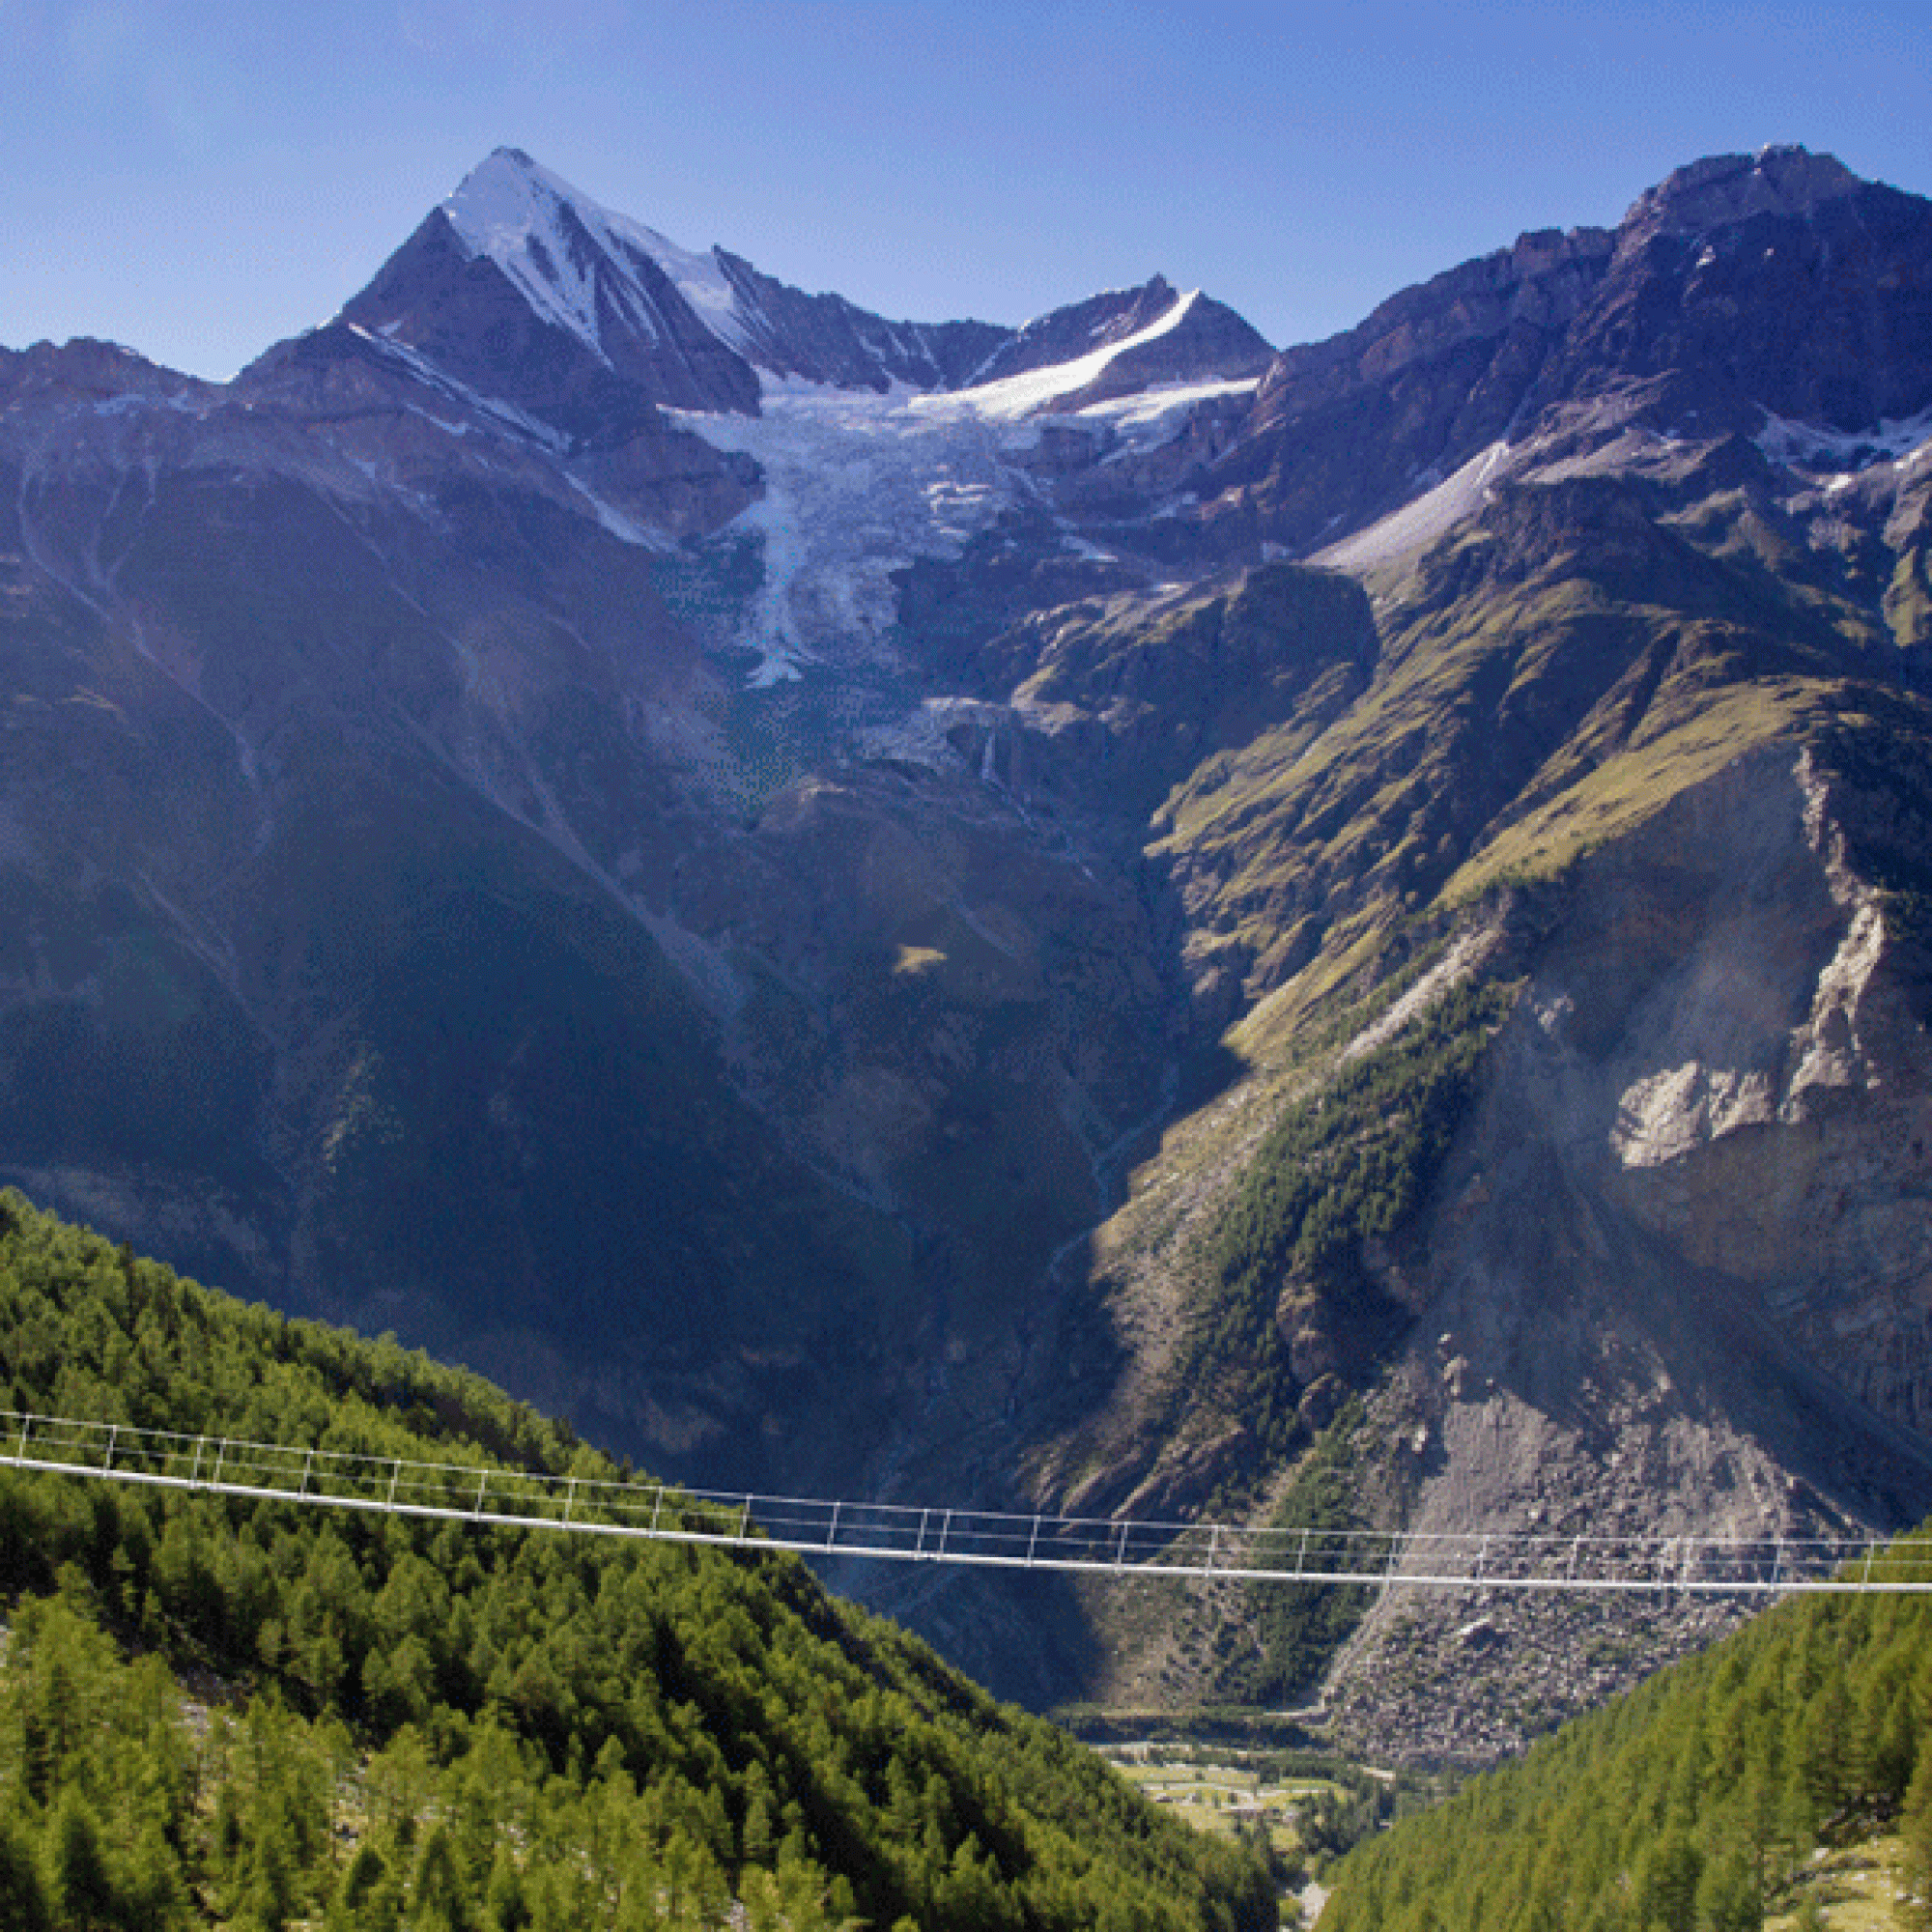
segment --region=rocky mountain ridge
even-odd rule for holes
[[[571,436],[608,439],[658,409],[759,413],[761,378],[801,382],[842,390],[956,390],[1077,361],[1097,351],[1129,346],[1172,314],[1183,298],[1158,275],[1143,287],[1096,297],[1015,329],[970,321],[932,325],[888,322],[835,295],[809,295],[783,285],[722,247],[699,254],[599,205],[519,151],[499,148],[467,178],[335,319],[424,357],[440,369]],[[1116,369],[1105,395],[1202,374],[1207,356],[1219,376],[1258,376],[1273,353],[1233,311],[1208,303],[1159,355]]]
[[[324,327],[209,386],[99,344],[0,354],[0,653],[9,694],[0,813],[0,1176],[218,1281],[452,1352],[681,1477],[758,1488],[1262,1517],[1289,1503],[1310,1444],[1328,1440],[1378,1520],[1521,1522],[1600,1497],[1634,1525],[1886,1523],[1928,1494],[1923,1044],[1932,205],[1792,150],[1680,170],[1610,231],[1537,235],[1389,299],[1355,331],[1276,355],[1232,312],[1158,279],[1013,329],[894,324],[671,243],[501,150]],[[1136,1702],[1299,1693],[1300,1648],[1231,1599],[1133,1610],[1098,1595],[1033,1599],[926,1577],[852,1577],[1010,1690]],[[1331,1688],[1344,1723],[1375,1684],[1391,1605],[1365,1624]],[[1513,1736],[1500,1690],[1469,1737]]]

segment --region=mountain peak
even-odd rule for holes
[[[1753,156],[1737,154],[1710,156],[1680,168],[1639,196],[1625,217],[1624,228],[1658,233],[1693,231],[1738,221],[1756,214],[1808,215],[1825,204],[1855,192],[1864,184],[1831,154],[1814,154],[1799,145],[1768,146]]]
[[[1094,363],[1078,384],[1069,379],[1067,392],[1107,376],[1107,394],[1137,382],[1259,377],[1272,359],[1273,350],[1241,318],[1194,290],[1179,292],[1162,275],[1156,274],[1144,284],[1101,294],[1030,321],[973,377],[980,384],[1065,365],[1070,372]]]
[[[469,174],[441,209],[469,256],[492,259],[544,317],[566,328],[601,356],[604,352],[597,283],[612,284],[623,307],[629,276],[599,275],[599,259],[635,270],[639,256],[657,266],[713,334],[732,350],[743,347],[733,293],[713,251],[696,253],[601,205],[517,148],[499,147]]]
[[[500,147],[475,166],[340,313],[343,323],[417,355],[471,390],[514,407],[575,440],[602,443],[635,435],[655,407],[756,412],[758,378],[739,351],[733,295],[715,255],[696,255],[605,208],[517,148]]]
[[[971,320],[927,325],[888,321],[836,295],[810,295],[774,279],[720,246],[697,253],[602,205],[516,147],[499,146],[479,162],[342,316],[424,354],[468,384],[497,396],[512,363],[525,372],[511,381],[516,405],[555,425],[558,395],[540,408],[526,378],[539,363],[553,372],[539,386],[555,392],[565,364],[583,364],[564,386],[603,395],[611,379],[656,406],[757,414],[761,377],[884,392],[897,382],[922,390],[956,389],[1119,349],[1112,384],[1258,377],[1273,355],[1268,345],[1232,311],[1177,289],[1162,275],[1051,313],[1018,331]],[[570,434],[589,434],[589,402],[569,403]],[[1130,353],[1142,336],[1163,338],[1159,352]]]
[[[465,238],[481,243],[495,227],[511,222],[543,203],[582,199],[567,185],[535,162],[525,151],[501,145],[471,169],[442,204],[443,211]]]

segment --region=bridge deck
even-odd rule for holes
[[[1581,1591],[1659,1591],[1780,1595],[1795,1592],[1932,1592],[1932,1540],[1690,1535],[1667,1537],[1539,1535],[1510,1531],[1432,1534],[1073,1518],[687,1490],[651,1483],[611,1483],[474,1464],[432,1463],[0,1410],[0,1466],[256,1498],[492,1524],[712,1545],[749,1544],[821,1556],[991,1566],[1150,1577]]]

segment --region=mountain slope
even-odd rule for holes
[[[1044,1492],[1075,1507],[1273,1512],[1348,1389],[1375,1390],[1351,1451],[1363,1520],[1429,1529],[1746,1528],[1915,1520],[1931,1501],[1922,1346],[1928,1007],[1916,843],[1932,711],[1886,678],[1870,614],[1824,611],[1802,582],[1786,590],[1631,483],[1596,478],[1517,486],[1438,544],[1380,602],[1373,676],[1339,711],[1205,765],[1163,808],[1161,851],[1192,914],[1189,965],[1204,999],[1238,980],[1254,1005],[1229,1037],[1248,1065],[1214,1107],[1177,1126],[1095,1244],[1094,1296],[1069,1339],[1099,1402],[1037,1463]],[[1410,1683],[1417,1653],[1448,1665],[1471,1604],[1395,1596],[1378,1609],[1332,1688],[1338,1723],[1365,1743],[1477,1758],[1537,1726],[1594,1677],[1577,1660],[1596,1621],[1558,1634],[1521,1605],[1484,1612],[1521,1645],[1487,1659],[1484,1686],[1447,1711]],[[1232,1636],[1260,1607],[1235,1603],[1183,1615],[1195,1660],[1177,1659],[1172,1631],[1122,1634],[1114,1695],[1211,1696]],[[1280,1192],[1279,1224],[1248,1250],[1229,1240]],[[1475,1057],[1446,1103],[1439,1083],[1464,1050]]]
[[[1358,1518],[1424,1526],[1605,1520],[1665,1531],[1915,1520],[1926,1506],[1925,587],[1928,205],[1796,150],[1698,162],[1641,198],[1615,231],[1536,236],[1393,298],[1353,332],[1277,355],[1212,299],[1152,279],[1011,329],[892,324],[667,242],[506,151],[491,157],[336,319],[215,389],[83,344],[0,361],[0,644],[11,754],[0,789],[0,1173],[241,1287],[462,1353],[683,1477],[934,1503],[1033,1501],[1270,1516],[1339,1485]],[[1009,1689],[1173,1702],[1290,1690],[1350,1618],[1202,1598],[1125,1620],[1109,1598],[863,1575]],[[1450,1657],[1472,1609],[1375,1605],[1327,1686],[1337,1721],[1435,1755],[1492,1755],[1615,1678],[1588,1632],[1501,1618],[1492,1690],[1459,1705],[1446,1743],[1404,1685],[1411,1652]],[[1631,1624],[1654,1656],[1710,1634],[1681,1609]]]
[[[1927,1618],[1923,1598],[1866,1597],[1780,1605],[1738,1635],[1538,1745],[1524,1762],[1473,1781],[1435,1814],[1407,1821],[1343,1862],[1321,1924],[1334,1932],[1362,1927],[1653,1923],[1689,1932],[1696,1925],[1763,1925],[1768,1914],[1808,1909],[1817,1923],[1838,1923],[1825,1847],[1850,1845],[1904,1823],[1904,1870],[1894,1864],[1877,1894],[1885,1923],[1932,1875],[1932,1719],[1928,1712]]]
[[[0,1875],[10,1924],[31,1925],[38,1840],[62,1920],[181,1926],[327,1915],[327,1923],[710,1923],[740,1908],[764,1924],[838,1924],[857,1912],[884,1923],[1071,1926],[1113,1921],[1227,1927],[1274,1923],[1265,1876],[1243,1853],[1190,1834],[1049,1727],[997,1706],[898,1632],[831,1604],[795,1561],[250,1505],[8,1471],[0,1480],[0,1563],[12,1626],[0,1663]],[[536,1467],[619,1482],[627,1474],[488,1385],[399,1350],[242,1306],[40,1214],[12,1192],[0,1196],[0,1369],[16,1406],[388,1455]],[[163,1657],[197,1685],[192,1713],[156,1664]],[[124,1668],[110,1636],[145,1655]]]
[[[1179,336],[1198,306],[1160,285],[1098,346],[937,412],[909,458],[894,442],[905,400],[879,402],[892,486],[856,526],[812,462],[783,466],[784,440],[829,409],[828,436],[865,435],[871,379],[770,422],[659,408],[697,400],[704,370],[753,367],[710,331],[721,275],[510,156],[496,156],[331,324],[213,390],[79,348],[8,357],[6,652],[14,692],[8,883],[17,908],[4,1090],[11,1173],[224,1279],[465,1351],[639,1446],[748,1479],[780,1439],[787,1479],[821,1485],[881,1450],[876,1419],[922,1402],[947,1351],[1003,1329],[1037,1265],[1099,1211],[1108,1149],[1155,1108],[1171,1069],[1131,1048],[1172,1007],[1154,918],[1129,879],[1050,840],[954,747],[983,726],[932,714],[879,657],[890,617],[855,636],[854,570],[889,601],[901,514],[915,545],[950,543],[955,503],[1027,497],[1025,413],[1152,339]],[[764,633],[779,668],[844,654],[818,691],[745,689],[746,647]],[[101,1074],[51,1111],[36,1096],[63,1059]],[[972,332],[924,336],[953,376],[985,359]],[[828,1461],[820,1478],[798,1456],[815,1407]],[[746,296],[730,327],[749,345],[763,327]],[[959,467],[956,498],[930,490],[933,463]],[[64,783],[77,760],[99,774],[86,801]]]

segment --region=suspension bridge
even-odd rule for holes
[[[1172,1579],[1537,1590],[1781,1595],[1798,1592],[1932,1592],[1932,1541],[1833,1537],[1567,1535],[1508,1531],[1455,1533],[1187,1523],[823,1500],[563,1476],[496,1464],[440,1463],[0,1410],[0,1466],[263,1500],[504,1526],[790,1551],[810,1556],[953,1564]]]

